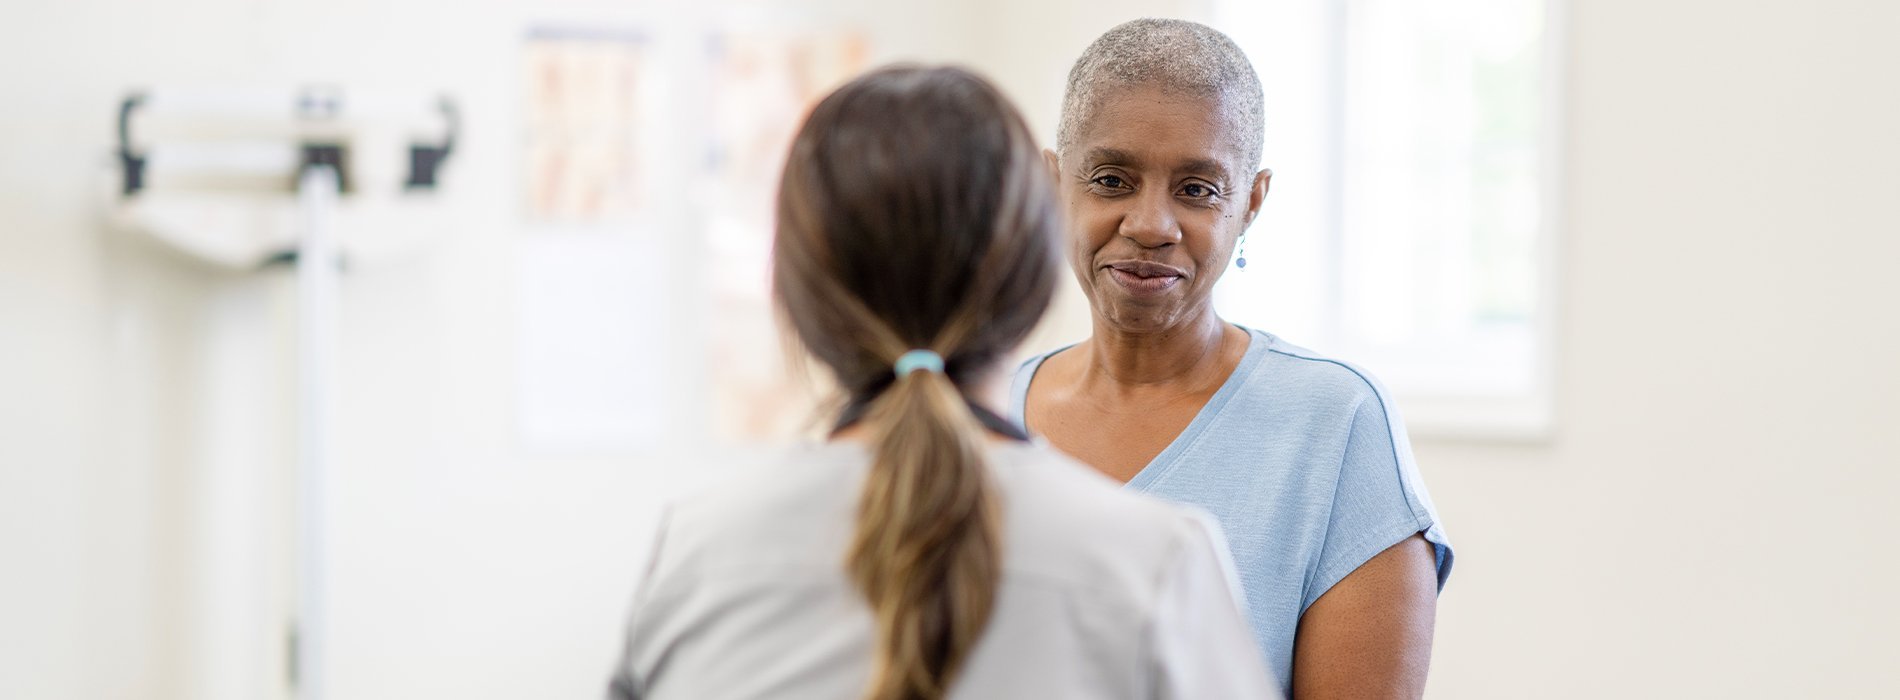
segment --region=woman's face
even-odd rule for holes
[[[1126,332],[1164,331],[1195,320],[1209,309],[1212,289],[1224,270],[1238,238],[1255,215],[1266,192],[1268,174],[1244,163],[1233,125],[1226,122],[1216,100],[1187,97],[1157,89],[1137,87],[1111,92],[1078,133],[1069,153],[1056,163],[1060,194],[1071,224],[1071,263],[1099,321]]]

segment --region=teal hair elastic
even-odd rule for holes
[[[944,364],[942,357],[935,352],[925,349],[915,349],[905,353],[898,358],[894,366],[895,374],[899,377],[907,376],[911,372],[922,370],[939,373],[943,372]]]

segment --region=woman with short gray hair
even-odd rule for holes
[[[1093,311],[1092,335],[1081,343],[1031,359],[1017,373],[1011,406],[1021,425],[1131,489],[1198,506],[1214,513],[1227,533],[1248,603],[1257,644],[1292,696],[1300,698],[1416,698],[1422,694],[1430,653],[1436,596],[1451,569],[1452,552],[1417,471],[1401,421],[1380,385],[1362,370],[1264,333],[1222,321],[1212,306],[1211,293],[1266,196],[1272,172],[1260,168],[1264,122],[1262,89],[1249,61],[1231,39],[1210,27],[1186,21],[1143,19],[1116,26],[1090,45],[1070,72],[1055,150],[1044,153],[1070,221],[1069,260]]]

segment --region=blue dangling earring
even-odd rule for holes
[[[1245,239],[1244,233],[1240,238],[1236,262],[1237,267],[1244,271],[1247,263],[1244,253]]]

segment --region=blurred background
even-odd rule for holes
[[[809,425],[812,392],[786,373],[765,296],[772,190],[784,144],[810,101],[862,69],[897,60],[960,63],[987,74],[1015,99],[1040,138],[1051,141],[1067,66],[1100,31],[1140,15],[1204,20],[1241,41],[1266,85],[1272,194],[1218,300],[1225,316],[1365,365],[1392,385],[1460,562],[1441,600],[1429,698],[1900,698],[1900,309],[1900,74],[1900,4],[1879,0],[1735,3],[1710,0],[1215,0],[899,3],[253,0],[7,2],[0,18],[0,496],[0,698],[292,698],[292,675],[326,699],[597,697],[605,683],[657,501],[738,451],[792,438]],[[1087,309],[1070,289],[1026,352],[1086,335]],[[342,180],[294,176],[311,163],[334,165]]]

